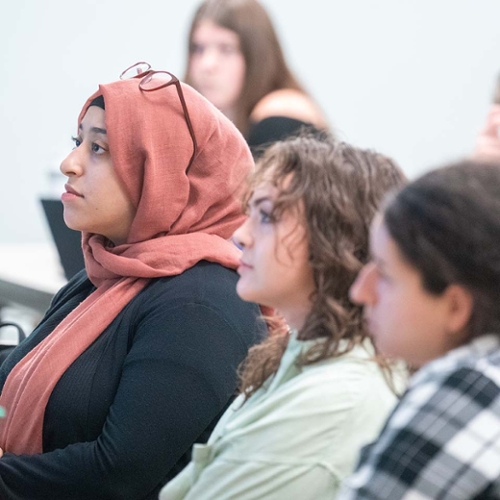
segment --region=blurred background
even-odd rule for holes
[[[324,110],[339,137],[358,146],[375,148],[397,160],[410,177],[470,152],[476,135],[485,118],[500,67],[500,2],[496,0],[406,0],[329,0],[261,0],[272,16],[291,67]],[[60,162],[72,147],[71,136],[76,133],[76,119],[82,105],[99,83],[115,80],[124,68],[139,60],[149,61],[155,69],[167,69],[181,77],[185,71],[187,30],[198,1],[120,0],[18,0],[12,3],[3,0],[0,18],[0,110],[1,167],[0,172],[0,243],[32,243],[50,241],[50,235],[38,198],[48,194],[60,195],[62,183],[57,173]]]

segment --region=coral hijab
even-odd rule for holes
[[[241,134],[217,109],[188,85],[182,86],[198,145],[197,155],[187,171],[193,151],[193,145],[175,85],[147,93],[141,90],[137,78],[103,85],[85,104],[79,118],[80,124],[93,98],[100,95],[104,98],[108,141],[114,167],[136,209],[127,243],[114,247],[101,235],[83,233],[83,246],[88,276],[97,289],[59,324],[51,334],[29,352],[9,373],[0,396],[0,405],[6,409],[7,417],[0,420],[0,446],[4,451],[19,454],[32,454],[43,452],[42,437],[45,409],[53,389],[65,371],[108,326],[133,297],[143,289],[151,278],[179,274],[204,259],[232,268],[237,266],[239,251],[228,239],[244,219],[240,207],[239,195],[245,177],[252,165],[252,157]]]

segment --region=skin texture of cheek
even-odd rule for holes
[[[240,276],[236,286],[236,290],[238,294],[243,300],[248,301],[255,301],[254,296],[255,292],[252,293],[252,285],[251,280],[248,275],[248,273],[240,272]]]
[[[399,304],[401,315],[394,317],[394,309],[388,308],[385,314],[380,310],[380,317],[385,318],[378,321],[374,320],[371,327],[375,330],[373,336],[378,349],[386,356],[403,360],[415,367],[419,367],[431,360],[443,355],[446,351],[445,344],[446,332],[440,328],[438,323],[433,322],[432,311],[426,308],[419,308],[415,302],[407,308]]]

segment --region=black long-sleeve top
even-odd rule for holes
[[[46,407],[43,430],[43,453],[31,456],[6,453],[0,460],[0,500],[70,500],[157,499],[159,488],[186,463],[191,445],[209,431],[235,392],[237,367],[251,345],[263,336],[264,326],[258,319],[258,306],[240,301],[235,291],[237,274],[215,263],[202,262],[178,276],[155,279],[124,308],[111,324],[69,368],[57,384]],[[95,289],[83,270],[59,292],[39,326],[8,358],[0,369],[0,388],[16,362],[53,331],[60,321]]]

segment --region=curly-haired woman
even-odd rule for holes
[[[284,317],[291,332],[277,333],[251,350],[242,368],[242,395],[220,420],[207,445],[195,445],[191,464],[162,490],[161,500],[282,499],[286,498],[315,499],[330,497],[336,493],[341,481],[353,468],[360,448],[375,438],[397,399],[388,384],[390,374],[375,352],[363,323],[361,308],[349,302],[348,292],[359,270],[367,260],[369,225],[385,192],[404,183],[404,176],[393,162],[380,154],[361,150],[324,138],[305,136],[274,144],[261,158],[251,179],[247,195],[248,220],[234,234],[235,241],[243,249],[237,291],[240,297],[272,307]]]

